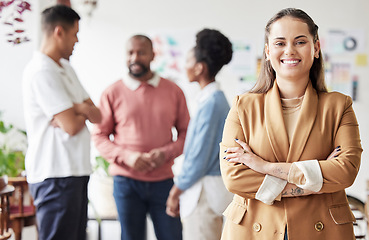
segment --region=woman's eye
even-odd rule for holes
[[[276,42],[275,45],[278,46],[283,46],[285,44],[282,42]]]
[[[300,45],[302,45],[306,43],[305,41],[299,41],[295,44]]]

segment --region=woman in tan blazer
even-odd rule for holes
[[[224,183],[229,191],[235,193],[235,197],[224,213],[226,219],[222,239],[227,240],[245,239],[250,240],[312,240],[346,240],[355,239],[352,226],[355,219],[348,204],[345,191],[354,181],[359,169],[362,151],[357,120],[353,111],[351,98],[336,92],[328,93],[325,86],[323,63],[318,34],[318,27],[310,17],[302,10],[289,8],[281,10],[268,22],[265,31],[265,42],[264,57],[261,72],[257,83],[251,91],[235,98],[225,124],[220,154],[221,170]]]

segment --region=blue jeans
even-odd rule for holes
[[[89,179],[88,175],[82,177],[49,178],[40,183],[30,184],[29,185],[30,192],[34,199],[34,203],[36,207],[37,211],[36,215],[38,231],[38,240],[86,240],[87,212],[88,201],[87,192],[87,186]]]
[[[166,214],[166,203],[170,190],[173,185],[173,179],[156,182],[144,182],[121,176],[114,176],[114,196],[117,207],[121,229],[121,240],[142,240],[146,239],[146,217],[149,213],[153,222],[156,237],[160,240],[182,240],[182,225],[179,217],[173,218]]]

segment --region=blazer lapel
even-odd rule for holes
[[[287,132],[284,123],[281,103],[279,91],[276,81],[275,80],[273,88],[268,91],[265,98],[265,105],[264,112],[265,110],[266,128],[267,134],[272,148],[275,156],[279,162],[285,162],[287,159],[289,148],[289,144]]]
[[[312,86],[310,80],[306,89],[300,112],[298,119],[292,139],[290,149],[288,155],[287,162],[294,162],[299,160],[304,149],[309,136],[315,122],[316,117],[318,108],[318,96],[316,90]]]

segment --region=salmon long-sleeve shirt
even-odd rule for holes
[[[119,175],[143,181],[158,181],[173,178],[172,167],[174,159],[182,153],[189,119],[189,115],[184,94],[180,88],[174,83],[168,80],[161,78],[156,75],[146,83],[142,83],[127,76],[122,80],[117,81],[107,88],[102,94],[100,102],[100,108],[102,115],[102,119],[101,123],[95,125],[92,134],[93,139],[98,150],[102,156],[110,162],[109,171],[111,175]],[[125,164],[128,155],[131,151],[148,152],[154,148],[158,148],[164,152],[167,161],[161,166],[149,172],[141,172],[133,170]],[[173,141],[173,135],[172,130],[173,126],[177,131],[177,139]]]

